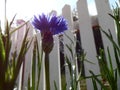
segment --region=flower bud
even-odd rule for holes
[[[53,40],[53,36],[51,32],[45,32],[42,37],[42,48],[44,52],[48,54],[52,51],[54,44]]]

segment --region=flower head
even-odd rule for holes
[[[52,49],[54,44],[53,43],[53,35],[54,35],[64,32],[66,29],[67,31],[67,23],[65,19],[61,16],[56,16],[55,14],[47,15],[44,14],[40,15],[38,17],[36,16],[34,16],[34,18],[32,22],[32,23],[34,27],[35,28],[41,32],[42,38],[42,47],[44,52],[46,53],[50,53]]]
[[[32,22],[33,26],[41,32],[41,33],[50,32],[52,33],[52,35],[58,34],[66,30],[67,30],[67,23],[65,19],[63,18],[65,17],[59,16],[54,15],[56,14],[47,15],[44,14],[40,15],[38,17],[36,16],[34,16],[34,18]]]

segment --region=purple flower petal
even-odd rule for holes
[[[54,14],[49,15],[41,14],[43,15],[39,15],[38,19],[35,15],[33,21],[32,20],[32,25],[37,29],[42,32],[42,33],[47,31],[47,30],[51,32],[53,35],[61,33],[65,31],[66,29],[67,31],[67,23],[65,19],[63,18],[65,17],[59,16],[59,17]]]

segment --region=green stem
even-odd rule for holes
[[[50,77],[49,66],[49,54],[47,53],[45,53],[45,72],[46,84],[46,90],[50,90],[50,80],[49,75]]]

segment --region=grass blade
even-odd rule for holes
[[[101,81],[102,80],[100,80],[96,77],[92,71],[88,71],[92,74],[93,77],[100,85],[104,90],[108,90],[107,89]]]
[[[92,78],[92,82],[93,84],[94,90],[98,90],[96,82],[94,78]]]
[[[54,85],[55,89],[53,90],[58,90],[57,87],[57,85],[55,81],[54,80]]]

